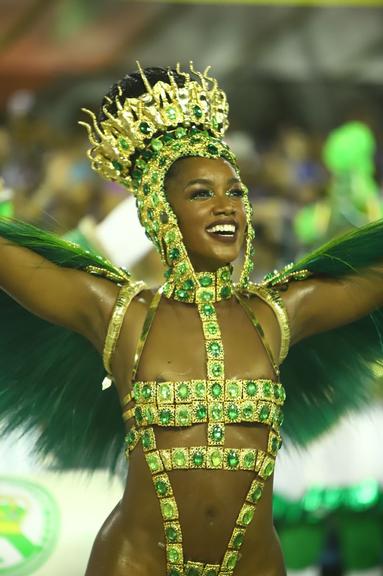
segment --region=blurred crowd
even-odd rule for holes
[[[382,216],[383,197],[382,190],[383,156],[380,145],[379,128],[357,120],[352,120],[334,127],[333,131],[325,134],[309,133],[296,125],[284,125],[267,138],[239,131],[228,133],[227,140],[238,156],[244,182],[248,187],[254,210],[254,223],[256,230],[256,260],[255,275],[257,279],[267,272],[284,264],[347,228],[364,224]],[[86,155],[88,143],[85,133],[75,122],[64,129],[58,129],[43,116],[35,113],[32,96],[25,92],[15,93],[9,103],[0,128],[0,174],[3,184],[0,201],[7,202],[12,199],[13,215],[59,234],[77,239],[76,230],[93,230],[127,198],[126,190],[117,184],[105,182],[92,172]],[[135,272],[150,282],[161,281],[162,273],[159,260],[150,250],[134,263]],[[85,234],[89,244],[102,252],[104,247],[97,243],[96,234]],[[127,237],[124,249],[129,250],[129,242],[135,243],[135,238]]]

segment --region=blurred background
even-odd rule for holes
[[[226,138],[237,154],[254,208],[256,235],[255,279],[285,264],[345,230],[375,220],[383,215],[383,2],[360,2],[360,6],[309,5],[259,5],[232,1],[212,4],[111,0],[0,0],[0,215],[14,215],[95,249],[153,285],[163,281],[161,264],[137,224],[134,204],[121,186],[105,182],[91,172],[86,153],[88,145],[84,129],[76,123],[83,118],[81,106],[97,111],[101,100],[113,82],[134,69],[138,58],[143,66],[186,64],[192,59],[199,70],[211,63],[214,74],[229,97],[231,126]],[[289,575],[383,575],[383,420],[382,397],[377,393],[370,411],[348,417],[304,453],[284,449],[276,473],[275,520],[285,554]],[[83,575],[92,542],[102,522],[120,498],[126,470],[111,478],[101,471],[88,480],[77,474],[56,474],[31,456],[31,439],[6,438],[0,446],[0,575],[77,576]]]

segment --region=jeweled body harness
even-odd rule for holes
[[[168,83],[158,82],[152,87],[141,68],[140,72],[147,92],[138,98],[126,98],[123,102],[121,89],[115,100],[117,112],[114,116],[104,107],[105,119],[98,123],[92,111],[93,129],[86,124],[92,145],[89,155],[94,169],[107,178],[123,183],[135,196],[140,220],[167,267],[165,283],[155,295],[148,312],[136,353],[132,378],[132,392],[124,398],[124,419],[130,424],[134,420],[127,437],[127,455],[141,442],[160,505],[165,536],[167,576],[231,576],[237,563],[246,528],[250,524],[265,481],[273,472],[275,458],[281,443],[279,428],[282,422],[282,407],[285,397],[284,389],[278,381],[279,372],[278,365],[287,354],[289,333],[286,315],[277,292],[251,283],[249,277],[253,264],[253,243],[252,210],[245,188],[243,199],[247,224],[245,258],[238,285],[232,284],[230,264],[212,272],[195,272],[186,250],[176,217],[166,197],[164,183],[168,170],[177,159],[186,157],[225,158],[239,172],[234,155],[221,139],[228,125],[226,97],[213,78],[195,71],[191,65],[190,72],[195,76],[176,70],[184,79],[183,87],[178,86],[170,70]],[[177,505],[168,474],[169,470],[198,468],[254,471],[254,478],[238,516],[226,551],[220,564],[208,564],[183,558],[182,534]],[[197,307],[203,330],[206,354],[206,379],[171,382],[135,382],[139,360],[161,297],[171,298]],[[235,296],[260,336],[274,370],[277,381],[225,379],[224,351],[215,303]],[[225,447],[225,424],[258,421],[268,427],[267,450]],[[155,427],[187,427],[196,423],[206,423],[207,445],[166,449],[157,449]],[[274,359],[260,326],[247,300],[253,293],[271,306],[280,324],[282,336],[280,359]],[[130,282],[121,289],[110,324],[105,346],[104,362],[107,371],[111,376],[111,360],[125,312],[132,298],[143,289],[142,283]]]

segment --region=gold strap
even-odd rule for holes
[[[150,306],[145,319],[139,341],[138,342],[135,354],[131,377],[131,382],[134,382],[137,372],[139,363],[144,346],[148,335],[156,312],[162,295],[162,286],[156,293],[151,301]]]
[[[262,327],[258,321],[252,309],[246,301],[240,294],[236,292],[235,295],[252,323],[256,329],[260,337],[273,368],[274,371],[277,377],[279,377],[279,368],[275,361],[269,345],[267,341]]]
[[[288,353],[290,344],[290,330],[288,316],[283,300],[279,294],[278,290],[255,284],[251,284],[249,287],[249,291],[255,294],[271,307],[274,313],[279,325],[281,333],[281,341],[279,359],[279,366],[284,361]]]
[[[118,295],[109,324],[103,352],[103,361],[105,369],[110,376],[112,373],[111,362],[117,343],[126,311],[133,298],[147,286],[142,282],[130,282],[123,285]]]

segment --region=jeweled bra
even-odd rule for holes
[[[132,391],[123,400],[124,420],[129,423],[134,420],[126,437],[126,456],[141,442],[145,457],[159,501],[165,537],[167,576],[232,576],[237,562],[246,531],[253,518],[256,506],[262,495],[264,483],[273,473],[276,455],[281,444],[280,427],[283,421],[282,408],[285,398],[285,391],[280,383],[265,379],[252,380],[226,379],[225,374],[222,340],[214,306],[206,307],[201,311],[207,356],[207,378],[187,381],[150,382],[135,380],[141,354],[163,292],[161,287],[152,300],[143,328],[135,356],[132,377]],[[182,542],[182,531],[177,506],[168,472],[176,469],[245,470],[254,472],[254,477],[239,513],[224,555],[220,564],[211,564],[185,559]],[[230,297],[233,293],[255,327],[263,343],[277,378],[280,373],[261,328],[251,308],[246,301],[248,295],[255,294],[272,307],[281,328],[281,350],[279,362],[283,360],[288,350],[289,332],[286,315],[278,293],[259,285],[251,284],[245,293],[232,288],[228,296],[227,290],[223,290],[224,297]],[[207,423],[207,445],[158,449],[156,441],[156,427],[187,427],[197,423]],[[268,427],[267,449],[225,447],[225,425],[241,422],[261,423]],[[132,299],[142,288],[142,283],[129,283],[122,288],[112,316],[105,347],[104,362],[109,374],[111,370],[110,363],[125,312]],[[215,295],[229,284],[224,282],[230,267],[224,267],[216,273],[197,273],[200,287],[214,289]]]

